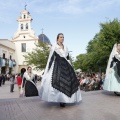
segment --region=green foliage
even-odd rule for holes
[[[34,65],[35,67],[35,69],[39,70],[40,68],[40,70],[44,69],[47,63],[48,58],[49,54],[50,48],[47,43],[40,42],[37,44],[35,44],[36,46],[35,50],[34,48],[32,52],[28,52],[27,55],[24,55],[26,61],[24,61],[28,64],[26,65]]]
[[[120,21],[117,19],[112,20],[114,21],[109,21],[104,23],[100,23],[100,32],[96,34],[92,40],[90,40],[87,46],[87,53],[85,54],[81,54],[77,56],[76,61],[72,64],[74,64],[75,69],[81,68],[82,70],[87,72],[87,71],[91,72],[91,71],[95,72],[98,71],[102,71],[100,70],[105,71],[106,69],[106,68],[110,53],[111,53],[113,45],[117,42],[119,42],[120,44]]]

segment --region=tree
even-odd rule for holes
[[[27,55],[24,55],[25,59],[25,61],[27,64],[28,65],[34,65],[36,70],[43,70],[45,67],[47,63],[48,58],[50,49],[50,46],[46,43],[40,42],[37,44],[35,44],[36,46],[35,50],[34,48],[32,52],[28,52]]]
[[[99,70],[101,70],[105,71],[106,69],[106,68],[110,53],[111,53],[113,45],[117,42],[120,42],[120,21],[117,19],[112,20],[114,21],[108,21],[104,23],[100,23],[100,32],[96,34],[92,40],[90,40],[87,46],[87,52],[86,54],[82,54],[78,55],[76,61],[73,63],[75,68],[80,68],[84,71],[89,71],[90,69],[95,72]]]

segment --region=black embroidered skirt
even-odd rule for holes
[[[53,88],[57,89],[58,90],[63,93],[69,97],[73,96],[71,95],[74,94],[79,88],[79,81],[78,81],[75,73],[73,68],[72,67],[65,58],[61,57],[56,53],[55,54],[55,59],[53,71],[52,76],[52,84]]]
[[[38,91],[36,87],[32,82],[28,81],[26,81],[25,88],[25,96],[27,97],[38,96]]]

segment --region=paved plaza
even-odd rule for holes
[[[14,86],[14,92],[10,93],[10,82],[8,81],[7,80],[4,86],[3,84],[0,88],[0,99],[4,99],[15,98],[19,98],[18,92],[18,88],[16,83]]]
[[[9,82],[7,82],[5,86],[0,87],[0,120],[120,120],[120,97],[116,96],[112,93],[104,91],[96,91],[86,92],[82,92],[82,96],[83,100],[78,104],[67,104],[65,108],[60,108],[58,103],[47,103],[43,101],[41,101],[39,97],[21,98],[18,97],[17,85],[15,85],[15,88],[13,93],[10,93],[9,90],[10,89]]]

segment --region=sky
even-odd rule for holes
[[[18,28],[18,24],[17,19],[20,15],[20,12],[25,9],[24,8],[25,4],[27,4],[26,8],[30,13],[33,19],[32,23],[32,27],[35,32],[36,37],[37,36],[42,33],[42,28],[44,29],[43,32],[50,40],[53,45],[56,41],[56,38],[58,33],[63,33],[64,35],[64,43],[68,48],[74,58],[78,55],[81,54],[86,53],[86,48],[88,44],[88,42],[94,38],[95,34],[99,32],[100,28],[100,23],[104,23],[107,21],[112,20],[116,18],[120,19],[120,0],[0,0],[0,39],[8,39],[10,40],[14,35]]]

